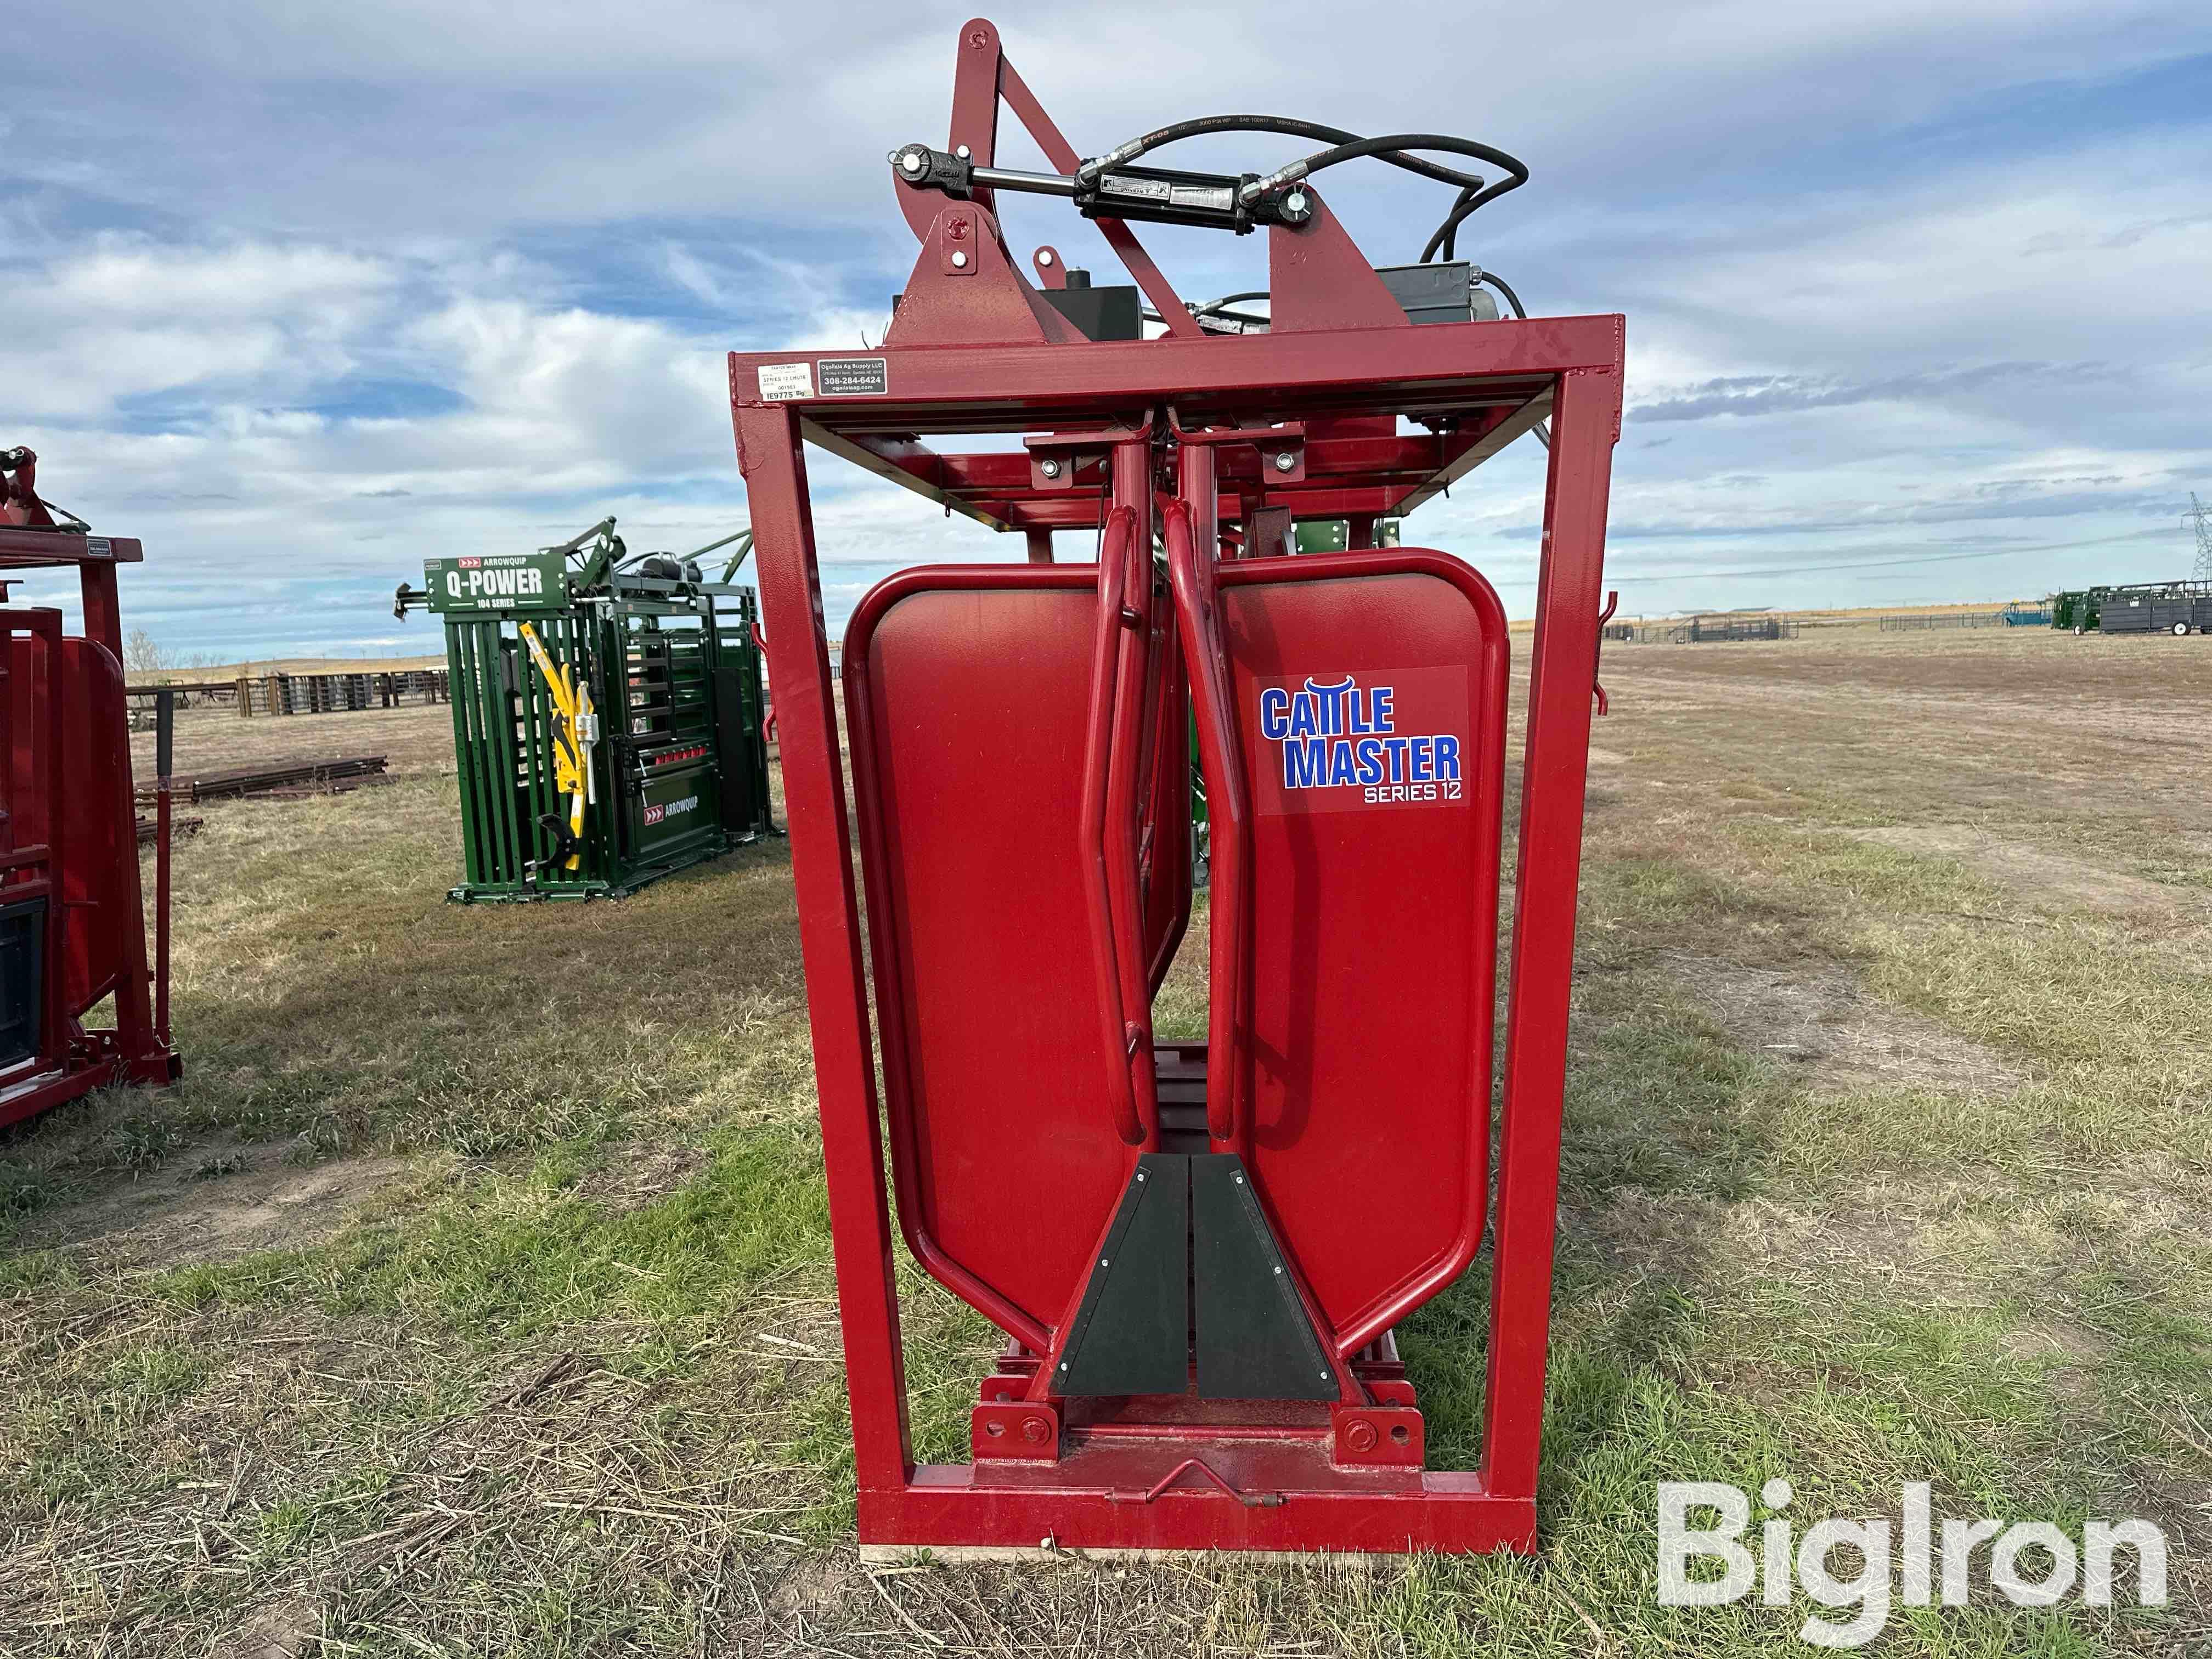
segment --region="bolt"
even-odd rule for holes
[[[1060,1363],[1059,1367],[1059,1370],[1065,1371],[1068,1370],[1068,1362],[1064,1361]]]
[[[955,250],[951,256],[951,262],[956,269],[965,267],[969,264],[968,256],[964,251]]]
[[[1103,1267],[1109,1266],[1109,1259],[1105,1257],[1101,1257],[1099,1265]]]
[[[899,161],[902,170],[910,174],[918,174],[923,171],[927,164],[926,158],[921,151],[910,149],[900,155]]]
[[[1050,1437],[1051,1427],[1049,1420],[1040,1415],[1032,1414],[1025,1418],[1022,1424],[1023,1437],[1031,1444],[1042,1445]]]
[[[1284,1269],[1279,1264],[1274,1267],[1273,1270],[1275,1275],[1279,1276],[1282,1275]]]
[[[1235,1184],[1244,1184],[1244,1176],[1240,1173],[1233,1176],[1232,1179]]]
[[[1061,470],[1061,463],[1054,459],[1047,459],[1042,461],[1040,470],[1047,478],[1055,478],[1060,476]]]
[[[1049,268],[1054,262],[1054,254],[1049,248],[1040,250],[1036,256],[1036,263],[1042,267]]]
[[[1288,473],[1293,471],[1297,464],[1297,459],[1293,452],[1285,451],[1278,453],[1274,458],[1274,465],[1277,471],[1280,472]]]
[[[973,48],[981,49],[988,46],[990,40],[988,29],[979,27],[970,31],[967,38],[969,45]],[[1047,1539],[1047,1547],[1049,1547],[1050,1540]]]
[[[970,159],[971,154],[970,148],[965,144],[957,145],[954,152],[957,157],[963,160]]]
[[[1344,1437],[1346,1443],[1353,1451],[1364,1453],[1373,1449],[1379,1441],[1374,1425],[1364,1419],[1355,1419],[1346,1427]]]
[[[950,239],[957,241],[965,239],[969,230],[969,222],[963,218],[954,218],[948,222],[947,233]]]
[[[1309,205],[1309,198],[1304,191],[1294,191],[1285,198],[1284,205],[1286,210],[1292,215],[1301,215],[1307,211]]]
[[[1325,1381],[1333,1380],[1333,1373],[1326,1369],[1318,1373],[1322,1379]]]
[[[1138,1182],[1142,1182],[1147,1179],[1147,1172],[1140,1170],[1137,1172],[1136,1178]],[[1048,469],[1052,466],[1052,463],[1048,462],[1045,464]],[[1052,476],[1048,471],[1048,476]]]

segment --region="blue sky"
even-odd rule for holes
[[[617,513],[634,546],[691,547],[743,521],[721,354],[876,340],[915,255],[883,159],[896,143],[943,137],[961,6],[756,7],[671,0],[629,6],[368,0],[339,9],[246,0],[204,9],[77,0],[34,17],[0,118],[0,276],[11,332],[0,441],[39,450],[44,494],[149,550],[126,579],[126,617],[175,651],[222,658],[436,648],[426,623],[393,623],[387,596],[430,555],[527,549]],[[1932,603],[2185,573],[2187,492],[2212,493],[2212,18],[2203,1],[1627,3],[1468,14],[1279,0],[1271,8],[1152,7],[1036,4],[997,15],[1012,60],[1085,153],[1184,115],[1263,109],[1376,132],[1415,127],[1463,132],[1521,154],[1535,179],[1472,221],[1461,249],[1507,276],[1535,312],[1626,312],[1632,365],[1608,559],[1626,609]],[[925,560],[1019,556],[1017,548],[822,457],[814,475],[832,620],[885,568]],[[1524,441],[1418,520],[1412,537],[1475,562],[1521,615],[1532,601],[1542,458]],[[1353,166],[1330,180],[1330,203],[1377,264],[1411,260],[1443,205],[1443,187]],[[1264,241],[1179,231],[1146,238],[1187,296],[1263,286]],[[1047,240],[1108,278],[1111,256],[1063,204],[1027,200],[1007,215],[1018,254]],[[1297,142],[1242,137],[1179,148],[1175,163],[1263,170],[1299,153]]]

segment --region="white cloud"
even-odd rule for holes
[[[400,0],[310,14],[257,0],[199,15],[87,0],[43,24],[42,47],[80,72],[13,88],[0,178],[0,261],[15,343],[6,441],[41,449],[47,493],[153,550],[131,580],[134,616],[202,629],[208,592],[257,596],[224,625],[328,630],[434,551],[554,542],[611,509],[641,538],[695,546],[744,511],[729,432],[722,354],[732,346],[854,347],[878,340],[915,254],[881,158],[895,142],[942,134],[961,6],[744,7],[663,1],[611,29],[603,8],[553,3],[518,29],[507,6]],[[1614,565],[1626,574],[1776,564],[2006,537],[2025,546],[2147,529],[2212,461],[2201,418],[2212,387],[2212,217],[2202,206],[2208,118],[2133,120],[2100,89],[2212,46],[2212,18],[2177,0],[2082,9],[2047,0],[1893,0],[1781,9],[1753,0],[1495,13],[1477,30],[1437,29],[1432,9],[1364,21],[1299,0],[1253,30],[1250,12],[1204,5],[1124,18],[1102,40],[1091,9],[1048,4],[1008,25],[1008,51],[1079,149],[1093,149],[1173,116],[1229,106],[1309,113],[1362,130],[1464,126],[1529,155],[1538,181],[1478,220],[1467,242],[1541,311],[1625,309],[1631,319],[1630,421],[1616,465]],[[827,559],[988,557],[1012,550],[882,483],[817,457],[817,520]],[[1475,551],[1524,605],[1542,458],[1523,443],[1426,515],[1428,538]],[[1412,257],[1441,193],[1370,166],[1330,178],[1331,200],[1378,261]],[[1264,248],[1194,232],[1147,236],[1188,293],[1250,286]],[[1019,253],[1048,239],[1112,279],[1103,245],[1060,204],[1023,203],[1007,215]],[[1193,165],[1272,164],[1301,146],[1256,137],[1207,141],[1165,158]],[[2030,591],[2081,568],[2057,552],[1991,566],[1992,592]],[[1810,591],[1709,584],[1648,591],[1700,602],[1796,601]],[[1009,114],[1001,155],[1034,161]],[[2185,556],[2149,544],[2148,574]]]

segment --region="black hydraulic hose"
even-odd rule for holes
[[[1238,114],[1192,118],[1156,130],[1109,151],[1103,165],[1122,165],[1152,150],[1194,137],[1215,133],[1256,131],[1325,140],[1334,144],[1362,142],[1359,135],[1324,124],[1279,116]],[[1394,149],[1372,152],[1389,163],[1440,182],[1479,188],[1482,181],[1475,176]],[[1519,169],[1522,179],[1527,176],[1526,168],[1508,158],[1497,163]],[[1436,148],[1455,149],[1462,141],[1453,141]]]
[[[1440,249],[1444,250],[1444,258],[1450,258],[1458,226],[1482,205],[1523,183],[1528,176],[1524,169],[1519,177],[1510,177],[1479,191],[1465,191],[1424,246],[1419,262],[1426,263],[1436,258]]]
[[[1485,270],[1478,279],[1493,287],[1506,299],[1516,318],[1525,320],[1528,315],[1520,300],[1511,287],[1493,273]]]
[[[1403,154],[1408,150],[1436,150],[1467,155],[1506,169],[1510,178],[1484,194],[1493,197],[1527,181],[1530,174],[1525,164],[1506,152],[1476,141],[1435,133],[1398,133],[1370,138],[1349,138],[1278,171],[1270,182],[1283,184],[1353,159],[1367,156],[1412,159]],[[1438,167],[1437,173],[1451,174],[1445,181],[1461,184],[1464,188],[1480,188],[1480,177]]]
[[[1202,316],[1222,311],[1225,307],[1245,301],[1270,298],[1269,290],[1257,290],[1239,292],[1220,297],[1190,308],[1193,316]]]

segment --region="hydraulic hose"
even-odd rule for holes
[[[1153,150],[1190,137],[1215,133],[1258,131],[1324,140],[1334,144],[1361,142],[1359,135],[1324,124],[1280,116],[1236,114],[1196,118],[1158,129],[1083,164],[1082,173],[1090,177],[1109,167],[1122,165]],[[1483,181],[1474,176],[1392,149],[1373,153],[1389,163],[1440,182],[1479,188]],[[1528,175],[1525,167],[1508,158],[1497,163],[1519,169],[1522,179]],[[1437,148],[1455,149],[1462,141],[1454,141]]]
[[[1479,280],[1494,288],[1507,301],[1516,317],[1525,320],[1528,315],[1522,302],[1511,287],[1493,273],[1484,270],[1480,274]]]

